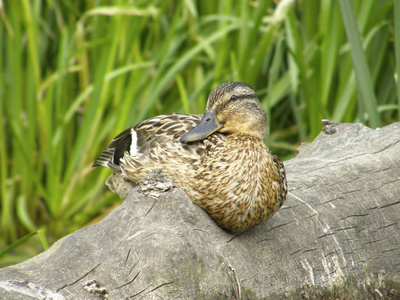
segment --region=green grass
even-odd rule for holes
[[[284,159],[292,158],[299,143],[313,140],[321,130],[321,118],[341,122],[361,122],[373,128],[398,121],[400,114],[400,87],[396,85],[400,64],[400,9],[397,1],[337,1],[333,0],[283,1],[277,6],[275,1],[216,1],[127,1],[48,1],[8,0],[0,8],[0,100],[0,219],[0,266],[21,261],[41,251],[60,237],[84,226],[100,215],[105,214],[120,199],[105,188],[104,182],[111,172],[104,168],[92,169],[91,165],[110,140],[122,130],[148,117],[168,112],[203,113],[209,91],[222,82],[238,80],[246,82],[255,88],[268,115],[269,133],[267,145]]]

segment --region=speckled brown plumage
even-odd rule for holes
[[[267,132],[265,113],[254,92],[248,85],[238,82],[222,84],[211,92],[204,116],[177,114],[162,115],[145,121],[123,132],[114,139],[93,166],[103,165],[113,169],[115,173],[134,184],[149,174],[152,170],[159,169],[178,186],[186,192],[194,203],[206,210],[218,225],[231,231],[240,232],[268,219],[280,208],[286,198],[287,186],[284,166],[277,156],[271,153],[263,142]],[[111,187],[113,191],[118,192],[118,187]]]

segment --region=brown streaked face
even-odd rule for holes
[[[214,89],[209,96],[205,114],[199,124],[181,138],[181,142],[187,143],[201,140],[215,132],[220,132],[225,134],[240,133],[244,133],[255,136],[263,140],[266,136],[267,129],[265,112],[260,103],[253,89],[245,83],[239,82],[228,82],[221,85]]]

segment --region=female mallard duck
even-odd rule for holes
[[[163,174],[186,192],[195,204],[206,210],[219,226],[235,232],[243,231],[271,217],[285,201],[287,190],[286,176],[284,166],[277,156],[271,153],[263,142],[267,134],[266,115],[252,88],[243,82],[231,82],[220,85],[211,92],[204,116],[179,114],[162,115],[146,120],[132,128],[125,130],[114,139],[93,166],[103,165],[112,169],[128,181],[136,183],[156,169],[162,169]]]

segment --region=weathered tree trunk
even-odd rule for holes
[[[400,299],[400,122],[377,130],[372,130],[357,124],[325,124],[324,130],[313,143],[301,146],[297,157],[285,163],[290,192],[284,205],[272,219],[242,234],[234,235],[219,228],[206,213],[192,203],[184,193],[178,188],[162,194],[157,201],[133,190],[122,205],[97,224],[80,230],[61,239],[45,252],[23,263],[0,270],[0,299],[137,299],[146,298],[217,299],[231,298],[252,299],[335,299]]]

